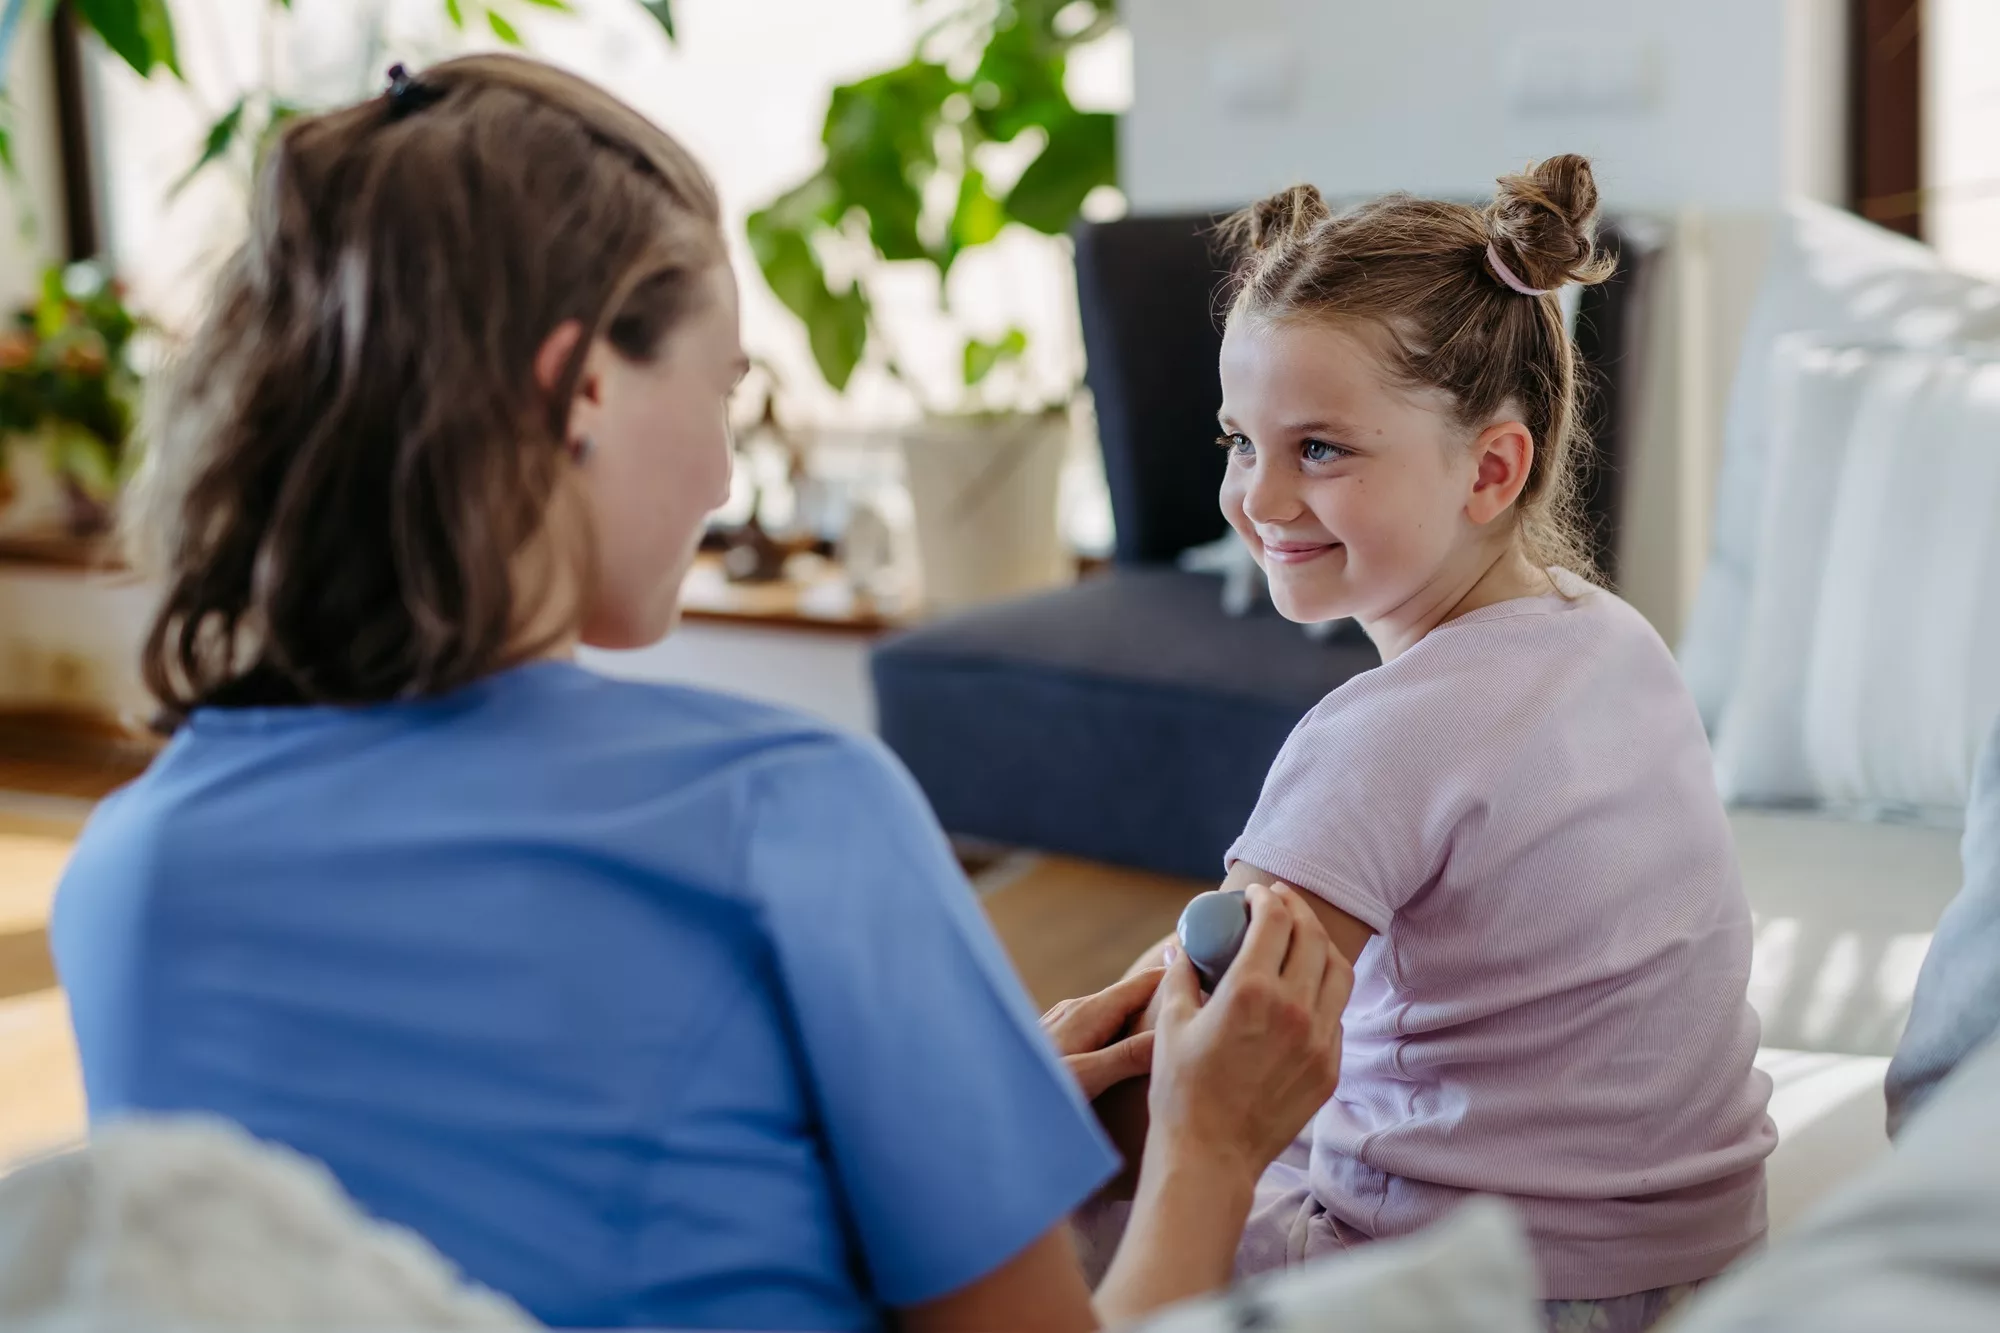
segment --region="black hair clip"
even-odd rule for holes
[[[443,97],[443,90],[420,81],[410,73],[402,63],[395,63],[388,70],[388,86],[384,94],[389,106],[391,120],[398,119],[433,103]]]

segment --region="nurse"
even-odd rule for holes
[[[265,155],[246,242],[221,275],[205,322],[157,393],[149,468],[134,497],[138,557],[164,590],[143,665],[174,739],[146,776],[99,808],[65,876],[52,929],[95,1118],[136,1111],[213,1111],[326,1162],[365,1208],[423,1233],[468,1272],[554,1325],[767,1328],[1093,1327],[1223,1284],[1258,1174],[1332,1092],[1349,972],[1295,892],[1256,888],[1244,954],[1206,1005],[1185,958],[1054,1012],[1040,1028],[917,789],[880,745],[781,711],[702,691],[608,681],[573,664],[575,647],[650,644],[674,625],[679,582],[730,474],[725,404],[745,365],[716,195],[699,166],[658,128],[586,81],[522,59],[477,56],[393,79],[381,97],[290,124]],[[1094,1297],[1073,1257],[1065,1221],[1117,1168],[1087,1098],[1150,1068],[1152,1117],[1130,1232]],[[1118,1040],[1157,988],[1165,993],[1157,1036]]]

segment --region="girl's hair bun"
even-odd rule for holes
[[[1305,237],[1318,224],[1331,215],[1317,187],[1302,183],[1275,193],[1232,216],[1219,229],[1228,248],[1242,255],[1265,251]]]
[[[1530,165],[1523,173],[1499,177],[1497,195],[1484,213],[1490,238],[1508,267],[1532,288],[1555,289],[1571,283],[1590,285],[1605,281],[1616,268],[1615,256],[1598,252],[1594,239],[1600,197],[1588,159],[1578,154],[1564,154]]]

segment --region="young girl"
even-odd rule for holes
[[[1339,1089],[1304,1137],[1266,1173],[1239,1261],[1246,1270],[1282,1265],[1423,1226],[1473,1192],[1511,1198],[1530,1230],[1556,1326],[1638,1330],[1759,1243],[1765,1227],[1762,1161],[1774,1145],[1766,1077],[1752,1067],[1759,1025],[1746,1000],[1752,930],[1701,724],[1666,646],[1633,609],[1595,584],[1574,516],[1571,473],[1580,444],[1575,363],[1557,290],[1606,278],[1613,264],[1594,249],[1595,184],[1583,158],[1563,155],[1503,181],[1487,209],[1394,195],[1334,217],[1309,186],[1273,196],[1232,222],[1239,258],[1221,360],[1222,510],[1267,573],[1276,607],[1297,622],[1353,617],[1380,648],[1384,664],[1335,690],[1300,723],[1273,766],[1254,814],[1228,856],[1231,884],[1278,878],[1307,889],[1332,938],[1357,964]]]
[[[1245,983],[1203,1008],[1186,961],[1051,1013],[1045,1037],[917,789],[879,744],[740,698],[598,678],[569,660],[577,643],[630,648],[670,631],[682,576],[730,471],[726,403],[744,365],[720,208],[709,179],[675,141],[597,87],[530,61],[480,56],[393,78],[383,96],[290,124],[267,153],[245,243],[161,400],[137,517],[163,598],[145,650],[145,673],[177,734],[147,775],[98,809],[64,877],[52,928],[93,1114],[208,1111],[322,1160],[368,1211],[420,1231],[463,1269],[552,1325],[754,1329],[1085,1328],[1127,1318],[1226,1281],[1257,1176],[1331,1093],[1349,971],[1298,894],[1257,890]],[[1064,1221],[1116,1165],[1082,1098],[1145,1068],[1150,1044],[1156,1112],[1133,1230],[1092,1306]],[[1158,985],[1167,1015],[1154,1039],[1104,1045]]]

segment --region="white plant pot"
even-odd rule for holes
[[[45,438],[41,433],[28,436],[0,436],[0,468],[7,472],[7,483],[0,486],[0,536],[44,535],[64,530],[68,519],[68,507],[60,479],[48,468]]]
[[[1072,428],[1066,413],[930,419],[906,431],[902,439],[908,487],[913,508],[924,604],[931,609],[949,610],[1020,595],[1066,583],[1074,576],[1074,564],[1061,540],[1057,499]]]

